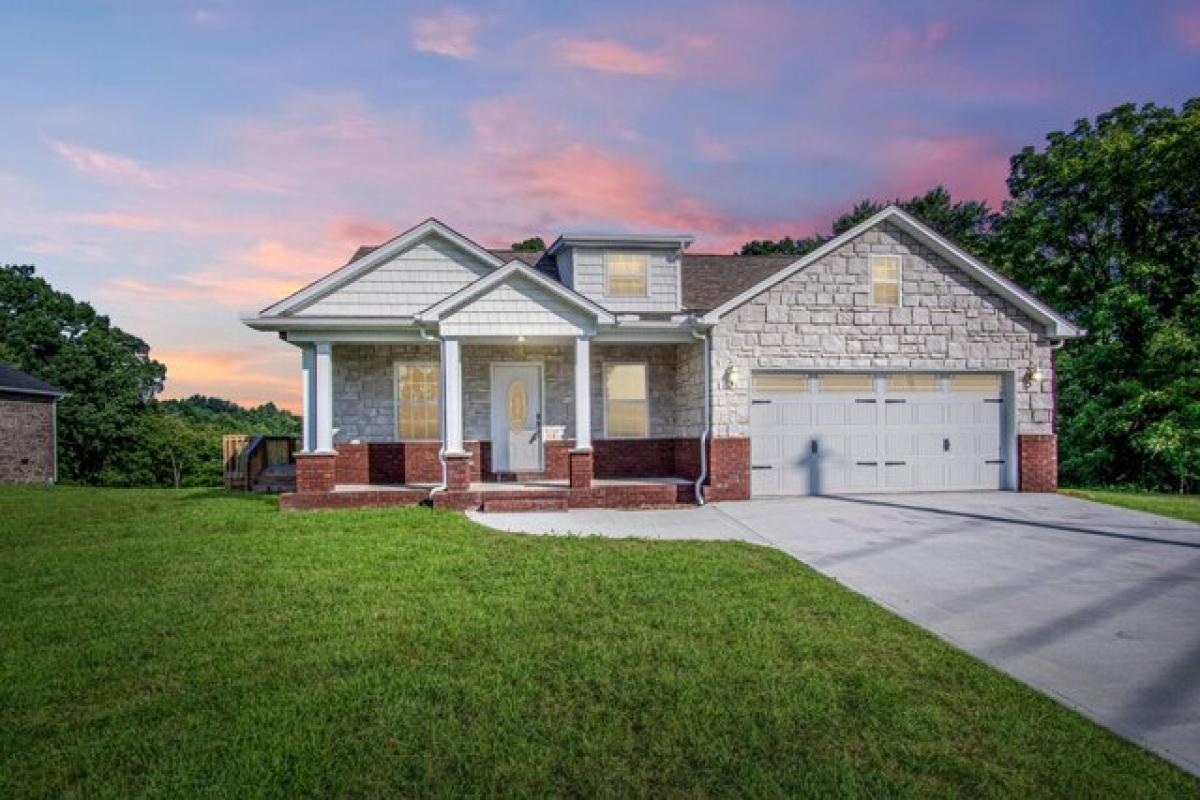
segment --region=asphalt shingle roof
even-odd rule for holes
[[[49,383],[14,368],[0,364],[0,390],[15,393],[46,394],[50,393],[60,395],[65,394]]]

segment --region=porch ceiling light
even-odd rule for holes
[[[518,343],[524,343],[526,339],[527,338],[523,335],[518,335],[517,339]]]

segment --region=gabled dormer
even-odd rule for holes
[[[580,294],[615,313],[678,312],[681,308],[681,273],[682,251],[692,244],[693,236],[678,234],[568,234],[557,239],[547,252],[547,256],[554,259],[562,282]]]

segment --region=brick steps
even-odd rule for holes
[[[541,497],[527,498],[515,496],[504,496],[502,497],[485,499],[482,503],[480,510],[485,513],[498,512],[515,512],[564,511],[568,510],[568,500],[567,496],[557,497]]]

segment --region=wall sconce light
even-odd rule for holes
[[[723,379],[723,383],[726,389],[736,389],[740,384],[740,376],[736,366],[731,365],[724,370]]]
[[[1022,381],[1024,388],[1028,389],[1033,383],[1042,381],[1043,375],[1040,369],[1030,364],[1022,377]]]
[[[523,335],[518,335],[517,339],[518,343],[523,343],[526,341],[526,337]]]

